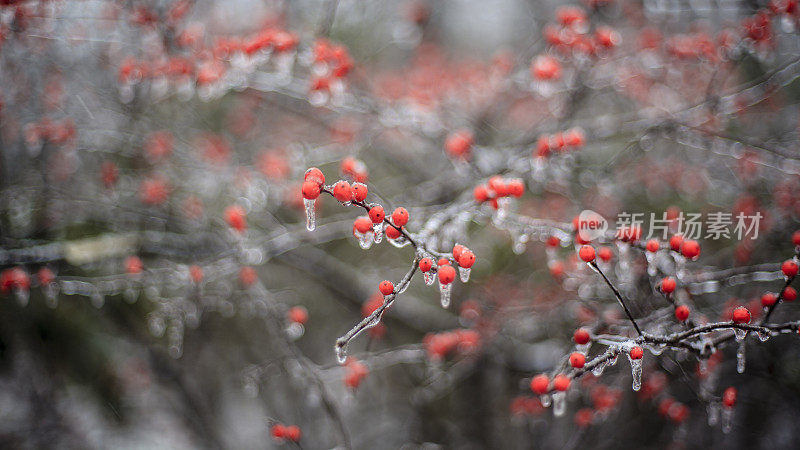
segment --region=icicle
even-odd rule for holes
[[[591,341],[590,341],[585,344],[577,344],[575,345],[576,351],[584,354],[588,354],[588,352],[591,346]]]
[[[150,331],[154,336],[158,337],[162,336],[165,330],[166,325],[163,319],[160,316],[152,315],[149,320],[148,323]]]
[[[308,231],[312,231],[316,228],[315,213],[315,200],[304,199],[303,198],[304,203],[306,216],[307,220],[306,225]]]
[[[740,329],[736,328],[734,328],[735,338],[737,342],[742,342],[745,338],[747,334],[747,330]]]
[[[566,398],[565,400],[566,393],[560,391],[553,393],[552,397],[553,403],[553,412],[556,417],[560,417],[560,416],[564,415],[566,408]]]
[[[718,423],[719,419],[719,405],[715,403],[710,403],[707,408],[707,415],[708,425],[713,427]]]
[[[434,283],[435,279],[435,274],[430,271],[424,273],[424,280],[426,285],[431,285]]]
[[[766,342],[771,336],[771,332],[769,331],[761,331],[761,330],[756,333],[758,337],[761,342]]]
[[[335,351],[338,363],[340,364],[344,364],[347,358],[347,344],[341,346],[337,344],[335,347]]]
[[[91,302],[94,307],[98,309],[102,307],[104,305],[105,299],[103,295],[99,292],[96,292],[91,295]]]
[[[634,359],[628,356],[631,368],[632,378],[632,389],[638,392],[641,387],[642,365],[642,359]]]
[[[403,236],[402,235],[396,239],[392,239],[387,237],[387,239],[391,244],[397,248],[402,248],[410,244],[410,241]]]
[[[354,231],[354,234],[358,241],[359,245],[362,249],[368,249],[372,246],[374,239],[374,234],[371,230],[365,233],[361,233],[357,231]]]
[[[248,379],[243,385],[243,389],[246,395],[251,398],[256,398],[259,393],[259,388],[256,382],[253,380]]]
[[[466,283],[469,281],[470,274],[471,270],[471,268],[464,268],[459,266],[458,269],[461,282]]]
[[[544,394],[539,397],[542,406],[546,408],[550,406],[552,402],[551,401],[551,396],[547,394]]]
[[[737,351],[737,372],[741,374],[745,371],[745,363],[746,365],[745,354],[746,344],[743,338],[741,341],[737,338],[739,341],[739,345]]]
[[[302,324],[296,322],[292,322],[286,329],[286,333],[290,340],[294,341],[298,339],[303,336],[304,332],[304,328]]]
[[[733,417],[734,409],[731,407],[725,407],[722,411],[722,431],[726,434],[730,432],[732,428],[733,422]]]
[[[654,344],[650,346],[649,347],[650,352],[657,356],[663,353],[666,348],[666,346],[667,345],[658,343],[659,344]]]
[[[132,304],[136,302],[138,298],[138,294],[136,290],[132,287],[128,287],[124,292],[124,297],[127,302]]]
[[[519,255],[525,252],[527,242],[529,241],[529,236],[525,233],[520,233],[518,236],[516,233],[512,233],[512,250],[515,254]]]
[[[54,282],[43,288],[45,299],[46,305],[51,308],[56,308],[58,304],[57,289]]]
[[[592,370],[592,374],[597,377],[601,376],[606,368],[608,363],[606,361],[595,366]]]
[[[440,286],[441,300],[441,306],[444,308],[448,308],[450,304],[451,299],[452,283],[443,284],[440,282],[439,288]]]
[[[647,263],[647,272],[650,277],[656,276],[657,272],[657,268],[655,262],[656,254],[648,251],[645,252]]]
[[[374,243],[378,245],[381,241],[382,243],[385,222],[381,222],[381,223],[373,225]]]
[[[405,292],[410,284],[411,283],[401,283],[398,285],[398,289],[397,294],[401,294]]]
[[[23,307],[27,306],[27,305],[29,301],[29,291],[26,289],[16,289],[15,291],[15,295],[17,299],[19,304]]]

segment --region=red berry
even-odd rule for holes
[[[682,245],[684,240],[682,236],[680,235],[673,235],[670,239],[669,244],[670,242],[670,248],[674,251],[680,251],[681,245]]]
[[[670,277],[666,277],[662,279],[661,284],[661,288],[662,292],[667,293],[673,293],[676,287],[676,280]]]
[[[800,246],[800,229],[799,231],[795,231],[792,236],[792,241],[795,246]]]
[[[574,420],[577,427],[584,428],[590,426],[594,418],[594,412],[589,408],[582,408],[575,413]]]
[[[385,213],[383,208],[380,204],[372,207],[369,211],[369,217],[373,224],[378,224],[383,222],[385,217]]]
[[[578,369],[582,368],[585,364],[585,356],[581,353],[577,352],[573,352],[570,356],[569,359],[570,363],[573,368],[578,368]]]
[[[689,259],[694,259],[700,255],[700,246],[698,242],[693,240],[689,240],[683,242],[680,248],[680,250],[683,256]]]
[[[613,254],[610,248],[608,247],[603,246],[598,249],[597,255],[602,261],[607,262],[611,260],[613,255]]]
[[[690,313],[690,309],[686,306],[684,305],[680,305],[675,308],[675,316],[678,321],[683,322],[687,320]]]
[[[579,328],[574,332],[573,339],[574,342],[579,345],[584,345],[590,342],[591,337],[587,330],[583,328]]]
[[[725,389],[722,396],[722,401],[724,406],[728,408],[734,407],[737,399],[737,389],[731,386]]]
[[[635,346],[630,350],[629,354],[632,359],[637,360],[642,358],[643,356],[643,351],[642,347],[636,346]]]
[[[341,202],[347,202],[351,201],[352,197],[352,189],[349,183],[344,180],[340,180],[334,185],[333,190],[333,194],[336,199]]]
[[[782,297],[784,300],[790,302],[796,300],[797,296],[797,291],[793,288],[789,286],[784,289]]]
[[[55,274],[47,267],[43,267],[38,271],[37,275],[40,286],[48,286],[53,282],[55,278]]]
[[[387,280],[383,280],[379,285],[379,291],[385,296],[391,295],[394,291],[394,287],[393,283]]]
[[[362,216],[356,219],[354,223],[354,229],[358,232],[363,234],[369,232],[372,228],[372,222],[368,217]]]
[[[745,324],[749,323],[751,319],[751,315],[748,309],[740,306],[734,309],[732,313],[732,319],[734,323],[741,323]]]
[[[503,197],[509,194],[505,183],[502,177],[496,175],[489,178],[488,183],[489,188],[495,192],[498,197]]]
[[[550,236],[546,242],[547,247],[558,247],[561,243],[560,239],[555,236]]]
[[[228,207],[225,211],[226,220],[230,227],[241,233],[245,230],[247,226],[246,219],[246,214],[243,208],[237,205],[233,205]]]
[[[437,265],[440,266],[448,265],[450,264],[450,260],[448,258],[442,257],[437,261]]]
[[[304,175],[304,181],[310,181],[318,184],[323,186],[325,179],[324,175],[321,170],[315,167],[313,167],[308,169]]]
[[[553,383],[556,390],[564,392],[564,391],[568,390],[571,383],[571,380],[566,375],[560,374],[554,377]]]
[[[591,262],[595,260],[595,250],[591,245],[585,245],[580,248],[579,253],[579,257],[585,262]]]
[[[276,424],[272,426],[271,431],[273,438],[278,439],[282,439],[286,437],[286,427],[285,427],[281,424]]]
[[[203,280],[204,276],[204,274],[203,270],[200,266],[196,265],[193,265],[189,267],[190,276],[193,282],[195,283],[199,283]]]
[[[420,270],[424,273],[427,273],[432,268],[433,262],[430,258],[424,257],[426,258],[422,258],[419,262],[419,266]]]
[[[476,202],[481,203],[489,199],[489,194],[486,185],[479,185],[474,188],[473,193],[473,197]]]
[[[314,200],[320,196],[320,184],[313,181],[305,181],[302,186],[302,195],[304,199]]]
[[[460,244],[455,244],[452,250],[452,255],[457,262],[463,252],[466,248],[466,247]]]
[[[295,306],[290,308],[288,312],[288,317],[291,322],[301,324],[301,325],[306,323],[308,319],[308,313],[306,309],[302,306]]]
[[[472,133],[468,130],[459,130],[454,132],[448,136],[445,142],[445,149],[451,156],[463,158],[467,157],[472,146],[474,139]]]
[[[533,377],[531,381],[530,387],[533,392],[539,395],[543,395],[547,393],[549,389],[549,385],[550,381],[548,377],[544,374],[540,374]]]
[[[766,307],[770,307],[774,305],[777,301],[777,296],[773,293],[766,293],[762,295],[761,300],[762,306]]]
[[[390,239],[397,239],[401,236],[401,232],[396,228],[392,226],[387,226],[385,232],[386,236]]]
[[[401,227],[407,224],[409,219],[409,212],[404,208],[400,207],[396,208],[392,214],[392,221],[397,227]]]
[[[652,239],[647,241],[646,246],[646,250],[653,253],[657,252],[660,248],[660,245],[658,241],[654,239]]]
[[[787,260],[782,264],[781,269],[786,277],[792,278],[798,274],[798,266],[796,262],[792,260]]]
[[[138,274],[142,272],[143,266],[141,259],[135,256],[130,256],[125,260],[125,264],[126,270],[128,274],[134,275]]]
[[[357,182],[352,185],[352,199],[358,202],[362,202],[367,198],[368,189],[366,185],[359,182]]]
[[[298,442],[301,437],[301,432],[300,428],[296,425],[292,425],[285,428],[285,438],[294,442]]]
[[[561,76],[561,65],[554,57],[547,55],[541,55],[532,61],[530,69],[531,75],[538,80],[558,80]]]
[[[508,194],[518,198],[522,197],[524,193],[524,183],[519,179],[512,179],[507,183],[506,187]]]
[[[245,287],[249,287],[255,283],[257,279],[257,275],[255,271],[252,267],[246,266],[241,268],[239,276],[241,282]]]
[[[448,284],[452,283],[456,276],[456,272],[454,268],[450,265],[444,265],[439,267],[438,274],[439,280],[441,284]]]
[[[460,256],[457,260],[460,267],[465,268],[471,268],[475,261],[475,256],[473,252],[469,250],[464,250]]]

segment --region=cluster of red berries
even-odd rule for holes
[[[320,38],[315,41],[312,50],[314,61],[315,70],[320,73],[312,79],[311,91],[328,91],[333,81],[342,79],[349,73],[353,66],[353,61],[348,51],[344,46],[331,43],[328,39]]]
[[[564,392],[568,390],[571,384],[571,380],[567,375],[561,374],[556,375],[552,380],[545,374],[540,374],[533,377],[530,383],[530,387],[533,392],[538,395],[544,395],[553,390]]]
[[[345,370],[344,383],[348,388],[355,389],[360,385],[364,378],[368,377],[369,371],[367,366],[353,357],[348,357],[345,363]]]
[[[287,426],[279,423],[275,424],[271,427],[271,434],[273,438],[280,441],[285,440],[295,442],[299,442],[301,438],[301,431],[298,425],[291,425]]]
[[[532,153],[533,158],[550,156],[553,153],[565,153],[569,151],[580,149],[585,143],[585,136],[583,131],[579,128],[573,128],[569,130],[548,135],[543,135],[538,138],[536,146]]]
[[[28,144],[33,145],[40,143],[44,141],[54,144],[64,144],[74,139],[76,135],[76,128],[74,122],[70,119],[64,119],[59,121],[55,121],[48,118],[44,118],[37,123],[29,123],[25,128],[25,139]]]
[[[473,191],[473,197],[476,202],[481,203],[488,202],[494,209],[498,209],[498,199],[512,196],[520,199],[524,193],[525,187],[523,181],[517,178],[509,179],[505,179],[498,174],[489,178],[486,184],[481,184],[475,187]]]
[[[459,329],[451,331],[438,333],[430,333],[425,335],[422,342],[424,346],[429,358],[433,360],[441,360],[453,353],[457,352],[462,355],[474,353],[480,347],[481,341],[480,335],[477,331],[470,329]]]
[[[438,276],[440,283],[444,285],[452,283],[455,279],[456,275],[456,271],[451,264],[451,260],[447,258],[440,258],[437,262],[437,267],[434,267],[432,258],[425,257],[419,260],[418,266],[421,272],[427,273],[433,270]],[[476,260],[475,254],[468,248],[460,244],[455,244],[452,251],[452,258],[462,269],[471,269]]]
[[[548,24],[544,30],[544,37],[547,43],[563,54],[580,54],[594,56],[619,46],[622,39],[618,32],[607,26],[596,27],[594,34],[589,34],[590,28],[586,14],[581,8],[570,6],[565,6],[557,8],[556,13],[557,24]]]

